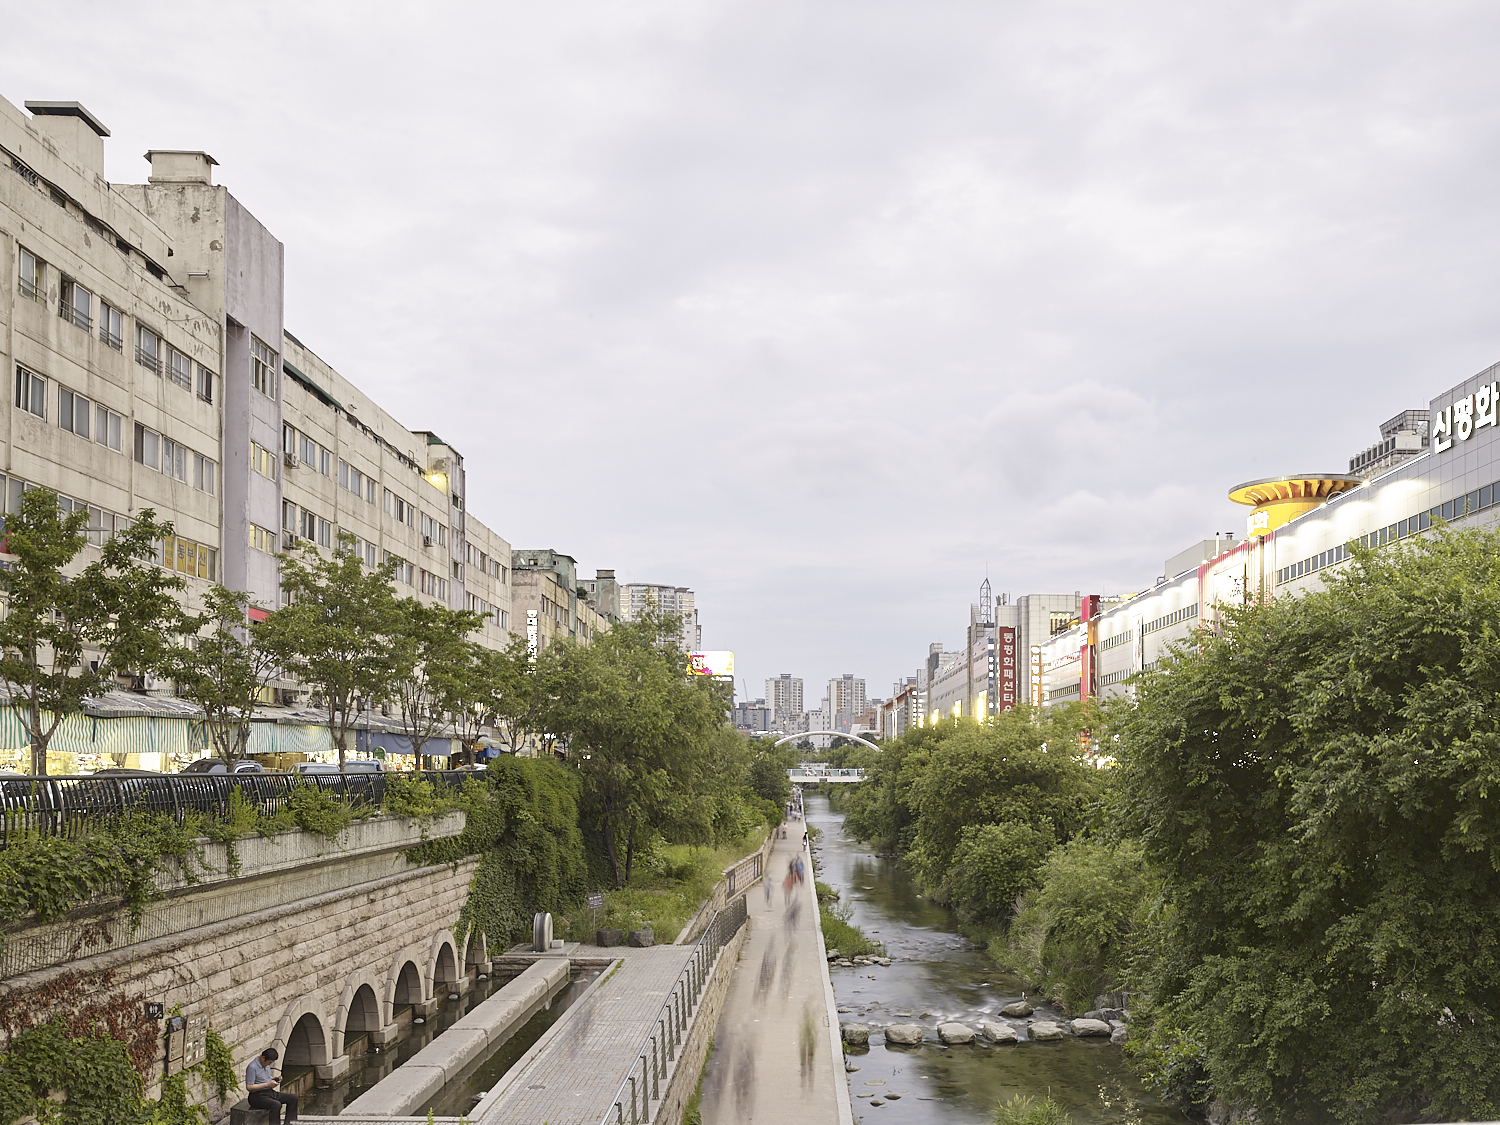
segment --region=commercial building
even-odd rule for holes
[[[736,729],[753,734],[767,733],[773,730],[773,714],[765,699],[757,699],[736,704],[732,714],[732,722]]]
[[[1041,647],[1047,703],[1126,692],[1133,674],[1156,666],[1171,643],[1185,641],[1197,627],[1212,627],[1225,607],[1320,587],[1329,571],[1346,565],[1355,544],[1377,548],[1429,530],[1437,523],[1490,525],[1500,517],[1500,367],[1495,365],[1432,397],[1428,410],[1408,410],[1381,425],[1382,442],[1350,459],[1351,473],[1297,473],[1255,480],[1230,489],[1230,498],[1251,508],[1245,538],[1221,537],[1200,542],[1167,562],[1164,575],[1147,591],[1119,599],[1084,598],[1079,623]]]
[[[0,511],[13,513],[25,488],[55,491],[65,508],[88,511],[90,541],[81,563],[147,508],[173,523],[175,535],[162,544],[160,563],[185,577],[188,608],[197,608],[207,587],[216,582],[248,592],[264,613],[281,604],[278,553],[304,544],[327,553],[344,541],[368,567],[394,563],[397,593],[483,615],[480,641],[500,649],[521,626],[517,613],[536,614],[538,635],[589,638],[608,625],[610,610],[579,599],[574,560],[554,552],[525,552],[525,592],[517,603],[512,546],[471,508],[463,455],[434,432],[405,427],[285,326],[284,246],[225,186],[213,182],[218,161],[203,151],[152,150],[145,184],[111,184],[104,177],[105,124],[76,102],[28,102],[29,114],[0,98],[0,356],[14,381],[3,424]],[[692,612],[692,593],[671,588]],[[283,703],[302,696],[289,684]]]
[[[832,725],[826,729],[848,731],[861,720],[867,709],[865,680],[850,674],[844,674],[828,682],[828,693],[822,709],[828,715]]]

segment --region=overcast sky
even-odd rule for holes
[[[287,245],[287,327],[411,427],[434,429],[466,455],[472,511],[518,547],[554,547],[623,578],[692,586],[709,648],[732,648],[752,697],[778,672],[803,675],[814,707],[827,677],[853,671],[880,697],[939,639],[956,648],[986,568],[997,592],[1120,592],[1150,584],[1165,558],[1200,538],[1245,525],[1228,487],[1270,473],[1343,470],[1382,422],[1499,359],[1500,5],[1476,2],[921,2],[295,3],[223,5],[156,0],[152,4],[9,5],[0,42],[0,96],[80,100],[109,126],[108,177],[140,183],[147,147],[205,149],[221,162],[215,175]]]

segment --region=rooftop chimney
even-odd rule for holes
[[[41,133],[53,141],[63,152],[86,170],[103,178],[104,172],[104,157],[103,138],[110,135],[110,131],[93,115],[77,101],[26,101],[23,106],[32,113],[32,124]]]
[[[180,184],[193,183],[212,185],[212,166],[219,164],[211,155],[201,151],[171,150],[150,150],[144,155],[151,163],[151,175],[147,178],[150,184]]]

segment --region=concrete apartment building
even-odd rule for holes
[[[662,611],[680,616],[683,621],[683,646],[692,652],[702,648],[702,632],[693,592],[690,588],[647,583],[628,583],[619,586],[620,614],[623,620],[633,621],[653,606]]]
[[[0,351],[15,381],[4,425],[4,508],[11,512],[25,487],[44,486],[87,512],[96,544],[148,507],[173,522],[177,536],[163,545],[162,562],[187,576],[191,605],[210,581],[245,590],[268,611],[280,600],[277,553],[303,543],[331,551],[344,533],[367,566],[396,560],[398,593],[484,614],[483,643],[502,648],[513,629],[511,546],[470,512],[463,457],[434,433],[405,427],[284,327],[283,246],[224,186],[213,184],[214,159],[203,152],[151,151],[148,183],[116,186],[103,179],[105,126],[77,103],[28,103],[31,116],[0,99]],[[559,626],[583,640],[601,626],[598,614],[579,616],[571,574],[564,592],[548,598],[567,607]]]
[[[768,678],[765,682],[765,700],[772,713],[772,723],[787,733],[794,733],[797,727],[788,728],[780,725],[790,721],[800,721],[803,714],[803,679],[784,673],[774,678]]]
[[[534,628],[539,651],[558,638],[566,638],[584,644],[609,626],[610,621],[594,607],[578,578],[576,559],[554,550],[517,550],[512,553],[512,606],[519,627],[525,630],[529,642]]]

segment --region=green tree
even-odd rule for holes
[[[1021,894],[1040,885],[1043,864],[1056,839],[1051,823],[1044,820],[1037,824],[1007,821],[997,824],[969,825],[961,830],[946,883],[955,904],[966,920],[990,924],[1007,922]]]
[[[1326,590],[1225,613],[1216,631],[1205,630],[1139,681],[1137,705],[1121,725],[1122,808],[1164,881],[1160,956],[1147,980],[1155,1002],[1154,1046],[1164,1053],[1194,1042],[1220,1095],[1261,1108],[1264,1121],[1486,1120],[1500,1110],[1500,762],[1500,533],[1441,532],[1374,551],[1357,551],[1346,570],[1326,572]]]
[[[703,824],[703,805],[695,801],[712,782],[707,776],[709,737],[723,725],[731,696],[727,685],[688,674],[686,653],[679,644],[680,618],[651,611],[634,622],[619,623],[584,646],[557,640],[543,652],[535,673],[542,728],[567,738],[569,761],[583,776],[584,807],[597,824],[617,886],[623,886],[632,873],[635,850],[653,832],[691,834]]]
[[[1101,789],[1097,772],[1080,751],[1079,734],[1093,714],[1090,708],[1074,704],[1049,709],[1040,715],[1012,711],[980,724],[965,721],[929,751],[925,764],[911,763],[908,800],[916,813],[915,834],[907,858],[915,872],[931,892],[954,902],[948,878],[964,830],[977,825],[1023,824],[1065,842],[1083,827]],[[1022,852],[1035,852],[1030,844]]]
[[[525,636],[515,635],[507,646],[488,660],[485,672],[489,685],[494,727],[516,751],[539,737],[545,750],[550,753],[550,738],[546,738],[545,719],[551,705],[542,684],[561,650],[549,657],[545,650],[533,661]],[[544,669],[540,678],[537,673],[538,663]]]
[[[0,675],[10,686],[19,719],[31,742],[32,773],[45,776],[48,744],[65,717],[80,711],[86,698],[112,688],[115,677],[165,673],[175,660],[181,635],[192,628],[177,599],[183,580],[151,561],[158,557],[160,541],[172,533],[172,525],[156,521],[154,510],[144,510],[135,522],[103,544],[96,559],[69,575],[88,542],[86,511],[63,512],[54,493],[33,488],[22,495],[19,511],[4,517],[5,549],[16,561],[0,574],[5,613],[0,622]]]
[[[787,771],[797,764],[797,752],[786,746],[776,746],[773,739],[768,738],[757,741],[754,745],[748,772],[748,783],[759,798],[774,805],[778,810],[782,810],[790,799],[791,781]]]
[[[395,666],[391,693],[399,706],[403,730],[412,746],[412,753],[420,758],[426,745],[449,727],[449,714],[467,710],[474,696],[483,689],[472,678],[480,669],[468,636],[484,621],[479,613],[453,610],[438,604],[425,604],[413,597],[396,601],[396,618],[392,635],[392,655]]]
[[[244,756],[249,739],[251,718],[263,687],[276,671],[276,657],[260,643],[254,628],[247,620],[250,600],[247,594],[216,585],[207,592],[203,614],[193,622],[200,630],[190,647],[181,648],[169,671],[180,695],[203,709],[211,748],[230,770]]]
[[[311,687],[318,701],[329,713],[328,725],[342,766],[349,748],[348,741],[361,705],[371,706],[390,700],[401,668],[395,639],[401,627],[401,616],[392,587],[394,560],[371,570],[348,547],[351,540],[341,535],[340,547],[329,557],[308,544],[297,553],[281,555],[281,584],[288,603],[260,623],[257,632],[261,642],[283,666]]]

